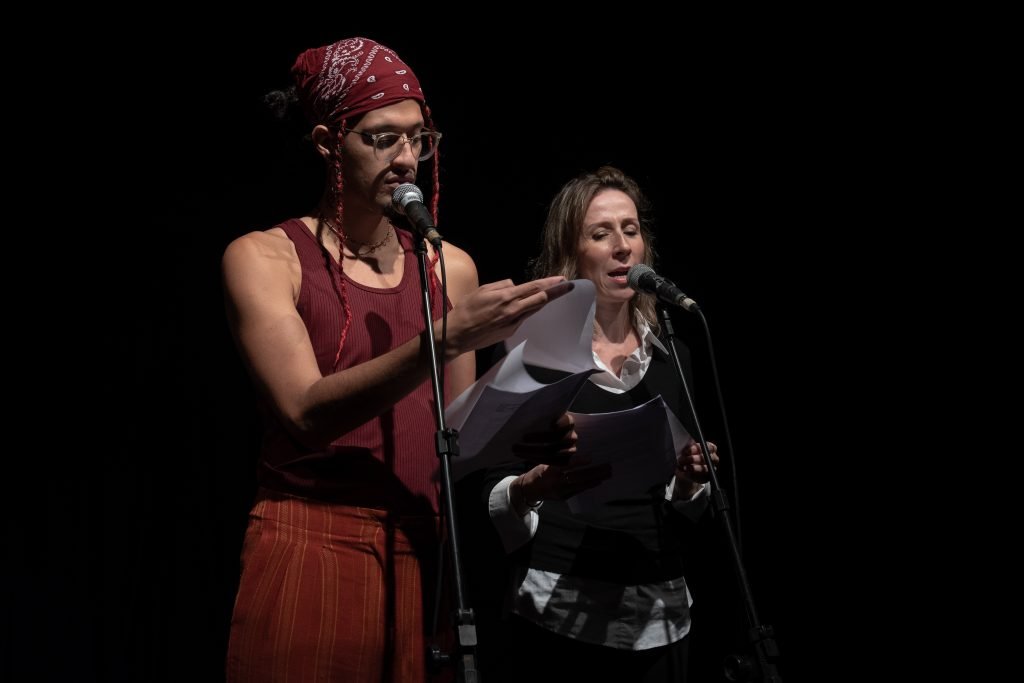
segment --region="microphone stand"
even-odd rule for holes
[[[479,683],[480,679],[476,663],[475,649],[477,645],[474,612],[468,605],[462,572],[452,485],[450,458],[458,453],[458,432],[446,426],[443,402],[443,393],[433,333],[433,323],[428,274],[426,239],[413,225],[415,249],[418,259],[426,336],[431,364],[431,374],[437,421],[435,436],[436,453],[440,461],[443,513],[446,519],[449,545],[451,552],[452,590],[456,600],[454,623],[457,639],[458,660],[456,668],[458,680],[464,683]],[[451,662],[451,655],[441,652],[437,644],[428,647],[427,664],[436,672],[443,665]],[[442,577],[439,571],[438,580]]]
[[[758,618],[752,595],[728,511],[730,507],[727,499],[718,482],[717,475],[710,457],[710,452],[701,427],[690,390],[686,380],[675,344],[677,338],[667,307],[659,303],[657,307],[659,318],[669,340],[669,347],[675,368],[681,383],[701,448],[704,461],[710,475],[710,501],[713,512],[719,521],[727,538],[740,588],[748,626],[747,637],[754,656],[731,655],[727,660],[725,666],[726,679],[730,681],[760,681],[764,683],[781,683],[782,679],[777,670],[776,663],[780,656],[771,625],[762,625]],[[707,332],[707,322],[701,310],[696,310]]]

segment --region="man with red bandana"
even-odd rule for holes
[[[238,237],[224,252],[223,267],[229,324],[263,401],[266,427],[259,464],[259,489],[245,536],[241,581],[233,613],[226,673],[230,683],[273,681],[421,681],[425,679],[423,587],[432,587],[438,541],[438,463],[434,444],[435,422],[426,334],[432,334],[441,352],[441,311],[448,309],[446,340],[443,348],[445,405],[475,380],[474,350],[507,338],[524,318],[567,289],[558,276],[516,285],[507,280],[479,287],[475,263],[465,251],[443,242],[448,299],[441,300],[439,253],[428,247],[434,324],[425,331],[414,237],[392,211],[392,196],[399,184],[415,182],[420,161],[432,161],[430,204],[436,220],[438,196],[438,134],[417,78],[395,52],[367,38],[351,38],[301,53],[292,69],[295,96],[310,123],[313,145],[326,164],[325,189],[315,210],[266,230]],[[574,438],[570,426],[563,435],[567,443]]]

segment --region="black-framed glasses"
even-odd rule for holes
[[[433,155],[442,136],[441,132],[424,130],[412,136],[391,132],[369,133],[352,129],[341,128],[344,133],[355,133],[363,137],[365,141],[373,147],[375,157],[379,160],[389,162],[396,158],[401,152],[403,144],[408,143],[414,155],[421,161],[428,159]]]

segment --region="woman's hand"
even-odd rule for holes
[[[676,488],[678,497],[690,497],[695,494],[702,485],[710,479],[710,473],[701,452],[700,444],[694,441],[680,451],[676,461]],[[716,468],[719,461],[717,445],[708,441],[708,446],[712,463]]]
[[[611,476],[611,464],[590,465],[590,460],[576,451],[577,436],[571,414],[564,413],[549,430],[528,435],[520,442],[513,445],[512,450],[516,456],[538,464],[516,479],[509,488],[512,501],[518,511],[525,513],[526,507],[548,499],[566,499],[580,492],[595,486]]]

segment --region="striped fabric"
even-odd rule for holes
[[[389,519],[386,511],[324,503],[261,490],[251,514],[242,557],[242,577],[233,617],[227,663],[228,683],[343,681],[347,683],[420,682],[426,680],[424,660],[424,610],[421,601],[422,585],[433,595],[433,576],[422,583],[420,557],[436,556],[436,517]],[[432,575],[436,563],[424,562],[423,570]]]

